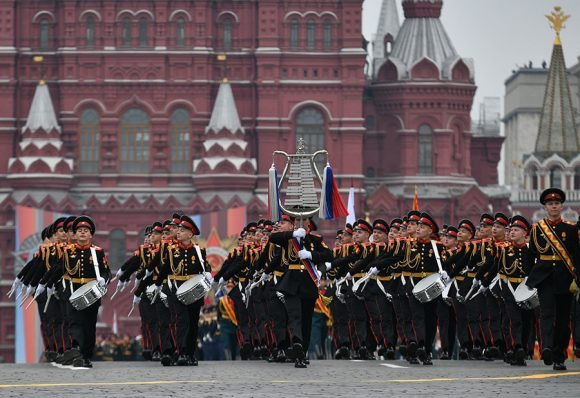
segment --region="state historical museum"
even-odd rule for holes
[[[507,211],[508,195],[497,184],[497,169],[503,137],[473,134],[470,115],[476,89],[474,63],[458,55],[439,18],[443,0],[404,0],[405,22],[399,23],[394,0],[384,0],[372,61],[367,56],[370,45],[362,37],[362,0],[282,1],[278,0],[124,1],[0,0],[0,233],[2,297],[14,274],[15,207],[25,206],[63,213],[92,215],[99,229],[94,241],[108,250],[114,235],[110,231],[121,231],[127,250],[136,248],[145,225],[167,218],[175,208],[195,215],[233,207],[245,207],[248,221],[267,215],[267,179],[274,149],[294,153],[297,137],[303,137],[309,150],[327,149],[341,192],[355,188],[357,216],[392,218],[408,212],[416,186],[422,210],[429,211],[441,222],[455,223],[464,216],[475,220],[482,211]],[[5,340],[13,325],[13,308],[0,308],[0,344],[11,345]],[[322,226],[330,238],[338,223]],[[10,360],[10,349],[0,353]]]

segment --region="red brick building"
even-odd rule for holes
[[[14,276],[14,268],[15,206],[22,205],[73,214],[86,213],[94,217],[99,228],[95,240],[112,253],[115,269],[127,251],[137,246],[145,224],[165,219],[174,208],[194,214],[245,205],[249,220],[266,214],[267,176],[274,150],[294,151],[297,137],[303,136],[310,150],[327,149],[341,190],[356,187],[358,215],[393,217],[407,212],[416,185],[422,206],[443,222],[455,222],[463,216],[477,217],[482,209],[506,210],[507,196],[496,186],[501,137],[473,136],[470,115],[475,87],[473,63],[458,56],[439,19],[443,1],[403,0],[406,20],[396,34],[383,33],[384,59],[375,60],[370,71],[361,30],[362,0],[281,1],[277,0],[219,1],[31,1],[0,0],[0,301]],[[0,310],[0,355],[11,361],[14,332],[13,303],[2,303]],[[387,14],[395,0],[384,0]],[[415,28],[419,23],[427,27],[422,33]],[[119,303],[120,308],[129,307],[128,299]],[[337,223],[324,226],[329,232]],[[33,61],[40,54],[43,62]]]

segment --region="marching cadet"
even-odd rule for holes
[[[508,349],[513,355],[512,365],[521,366],[526,366],[525,358],[529,349],[527,345],[533,324],[533,310],[522,309],[515,301],[514,292],[518,285],[523,281],[530,271],[534,261],[533,254],[526,244],[526,238],[530,230],[530,225],[524,217],[517,215],[511,218],[510,239],[510,244],[501,246],[497,258],[497,269],[502,287],[501,292],[508,319],[510,341],[507,341]]]
[[[566,352],[570,338],[570,319],[572,299],[570,288],[574,282],[578,285],[578,269],[579,249],[578,232],[574,224],[562,220],[561,214],[566,197],[562,190],[555,188],[549,188],[542,192],[540,200],[548,216],[541,220],[532,227],[530,241],[530,247],[536,259],[526,283],[531,288],[537,288],[540,302],[540,318],[542,349],[542,358],[545,365],[553,365],[553,370],[566,370],[565,362]]]
[[[350,340],[349,315],[345,300],[343,296],[339,291],[340,287],[337,283],[341,276],[339,267],[332,268],[332,262],[326,264],[327,272],[327,276],[330,280],[329,288],[327,294],[332,295],[333,299],[330,303],[330,307],[333,318],[333,332],[334,344],[337,349],[334,355],[334,359],[350,359]],[[338,230],[335,240],[335,246],[333,250],[333,261],[338,259],[347,255],[349,248],[353,246],[351,241],[352,237],[352,225],[347,223],[344,229]]]
[[[307,234],[304,228],[294,229],[294,219],[284,214],[279,227],[279,231],[271,234],[268,240],[282,248],[282,262],[287,268],[277,287],[280,299],[284,302],[288,316],[288,327],[291,337],[293,354],[296,368],[307,368],[306,355],[310,341],[312,320],[315,304],[319,296],[318,285],[319,276],[314,265],[322,264],[331,260],[333,254],[324,243],[321,237],[312,233]]]
[[[167,246],[167,259],[160,270],[160,274],[156,282],[156,297],[161,293],[163,281],[167,279],[173,280],[177,289],[184,283],[196,275],[203,274],[209,283],[214,283],[206,259],[206,252],[193,242],[193,237],[199,235],[200,231],[196,224],[189,216],[181,215],[177,235],[178,244]],[[197,367],[198,363],[195,354],[197,343],[200,311],[204,301],[204,296],[188,306],[178,299],[176,294],[172,294],[167,298],[173,302],[173,306],[176,316],[176,338],[178,354],[177,365],[182,366],[192,365]]]
[[[66,292],[68,297],[89,282],[96,281],[100,289],[105,289],[111,275],[110,270],[104,250],[92,244],[92,238],[95,232],[95,223],[90,217],[82,215],[73,220],[72,230],[76,237],[76,244],[67,246],[63,252],[63,256],[57,260],[67,287]],[[96,327],[98,312],[101,302],[99,298],[95,303],[82,310],[77,310],[69,301],[68,308],[70,319],[69,331],[71,343],[71,348],[68,352],[68,363],[72,358],[72,366],[77,367],[92,367],[91,358],[94,352],[96,337]]]
[[[409,355],[413,359],[415,354],[424,365],[432,365],[431,355],[437,328],[437,321],[436,312],[439,298],[423,303],[413,295],[412,288],[422,279],[439,271],[436,257],[437,257],[430,239],[439,232],[438,226],[432,217],[426,213],[421,213],[415,232],[415,240],[407,243],[405,255],[405,263],[410,273],[409,277],[408,298],[415,332],[415,336],[408,345]],[[443,250],[443,246],[438,243],[436,247],[440,254]],[[443,271],[443,278],[447,280],[447,273]]]
[[[450,360],[454,349],[456,337],[456,324],[455,313],[453,309],[451,300],[447,298],[438,301],[437,314],[441,344],[441,351],[439,359],[444,360]],[[451,268],[448,259],[455,253],[457,246],[457,230],[454,226],[443,225],[440,235],[441,242],[445,249],[441,254],[441,259],[443,263],[443,268],[449,275]]]
[[[363,299],[355,294],[352,290],[352,286],[346,281],[344,288],[344,294],[348,311],[352,319],[353,331],[351,337],[356,357],[363,360],[370,359],[370,354],[367,348],[369,336],[369,323],[368,314],[365,308]],[[355,245],[353,253],[348,258],[348,271],[346,275],[346,280],[351,281],[353,285],[356,281],[364,276],[364,273],[357,271],[357,261],[372,254],[373,247],[369,240],[372,230],[372,225],[365,220],[359,218],[353,226],[353,241]]]

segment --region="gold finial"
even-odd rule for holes
[[[39,55],[35,56],[34,55],[33,60],[36,63],[44,62],[42,61],[44,60],[43,56]]]
[[[227,59],[227,55],[225,54],[220,54],[217,56],[217,60],[220,61],[226,61]]]
[[[565,27],[565,23],[571,16],[565,14],[561,7],[555,6],[553,10],[550,15],[546,15],[546,18],[550,21],[552,29],[556,32],[555,45],[561,45],[560,37],[560,33]]]
[[[229,79],[226,77],[225,76],[222,80],[222,83],[226,83],[225,84],[229,83]]]

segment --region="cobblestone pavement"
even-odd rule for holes
[[[568,362],[568,372],[557,372],[537,361],[529,361],[527,367],[521,368],[512,367],[500,362],[458,361],[436,361],[433,367],[411,366],[402,361],[313,361],[308,369],[295,369],[292,364],[270,364],[258,361],[243,362],[237,361],[225,362],[200,362],[200,367],[178,367],[164,368],[159,363],[143,362],[96,362],[93,369],[76,370],[57,368],[50,364],[26,365],[0,364],[0,397],[86,397],[90,394],[96,394],[100,397],[255,397],[380,397],[506,397],[580,397],[580,362]]]

